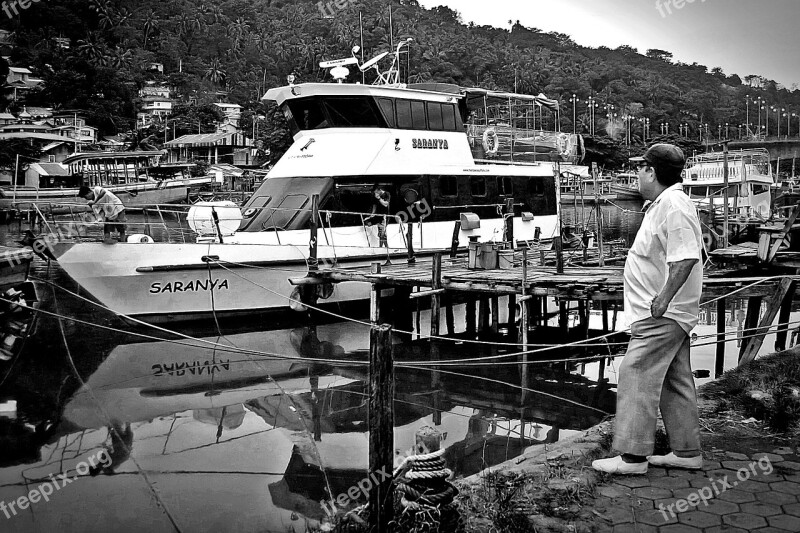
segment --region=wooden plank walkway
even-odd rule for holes
[[[569,300],[589,299],[595,301],[612,300],[621,301],[623,297],[623,267],[567,267],[559,274],[555,266],[541,266],[534,260],[529,259],[526,275],[526,287],[523,291],[523,269],[520,261],[516,261],[513,270],[474,270],[467,268],[467,259],[463,257],[442,259],[441,287],[446,291],[468,292],[498,295],[519,295],[546,296]],[[411,265],[401,262],[382,265],[379,273],[374,273],[372,267],[326,268],[310,272],[306,279],[292,280],[297,284],[327,282],[333,283],[354,281],[380,285],[386,287],[417,287],[424,289],[433,289],[432,260],[419,260]],[[758,277],[722,276],[712,273],[704,278],[703,299],[709,299],[724,296],[736,290],[744,289],[736,294],[737,298],[761,297],[773,295],[781,283],[781,278],[764,276]],[[787,276],[799,281],[800,276]],[[758,284],[745,289],[749,284]]]

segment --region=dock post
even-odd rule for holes
[[[569,317],[567,305],[567,302],[563,301],[559,301],[559,326],[563,335],[567,336],[569,329]]]
[[[602,322],[603,334],[606,334],[610,332],[609,326],[608,311],[608,303],[605,299],[600,302],[602,317]]]
[[[312,196],[312,212],[310,224],[309,256],[308,263],[309,271],[315,271],[319,269],[318,252],[318,231],[319,209],[319,195],[316,194]]]
[[[556,256],[556,265],[558,274],[564,274],[564,268],[563,247],[561,235],[557,235],[554,239],[554,245]]]
[[[375,283],[371,284],[370,301],[370,320],[373,325],[380,323],[380,292],[381,290],[379,285]],[[381,265],[378,261],[371,263],[371,270],[372,274],[381,274]]]
[[[368,419],[369,437],[369,471],[378,480],[369,493],[369,504],[371,511],[369,515],[370,531],[379,531],[393,520],[393,495],[391,473],[393,469],[393,428],[394,424],[393,405],[395,382],[394,377],[391,326],[385,324],[373,326],[370,333],[370,389]]]
[[[504,220],[504,241],[510,242],[511,248],[512,250],[516,248],[514,237],[514,198],[507,198],[505,208],[506,216]]]
[[[489,330],[490,319],[489,314],[489,296],[481,295],[479,300],[478,325],[479,333],[484,334]]]
[[[439,339],[435,338],[439,336],[440,332],[441,310],[441,295],[435,292],[431,297],[431,315],[430,334],[432,338],[430,340],[430,356],[432,361],[437,361],[440,359],[439,354]],[[438,390],[440,387],[440,374],[435,368],[431,373],[431,389],[433,392],[433,421],[435,426],[441,425],[441,411],[439,408],[439,397]],[[435,253],[433,257],[433,262],[431,286],[434,291],[438,290],[442,288],[441,276],[442,260],[442,253]]]
[[[522,287],[522,300],[520,303],[520,325],[518,333],[518,341],[523,352],[527,352],[528,348],[529,320],[530,299],[527,299],[527,250],[523,250]],[[529,387],[528,364],[528,353],[523,353],[521,357],[521,363],[520,371],[522,391],[521,392],[521,402],[523,406],[527,398],[527,390]]]
[[[796,290],[796,281],[793,287],[789,289],[789,290],[781,305],[778,322],[779,324],[774,348],[776,352],[784,351],[786,348],[791,309],[793,301],[793,297]]]
[[[748,303],[747,324],[743,335],[753,335],[742,344],[739,360],[739,364],[745,364],[754,360],[772,323],[775,319],[785,299],[791,300],[793,296],[795,285],[794,279],[788,277],[784,277],[776,291],[768,303],[765,314],[759,323],[757,328],[753,328],[750,323],[751,315],[749,306],[751,301],[757,298],[758,300],[757,310],[754,314],[755,318],[753,322],[757,321],[761,298],[759,297],[750,298]]]
[[[491,316],[492,314],[491,323],[491,331],[493,334],[497,334],[499,330],[499,296],[491,296]]]
[[[413,223],[409,221],[407,224],[407,240],[406,238],[407,246],[407,264],[413,264],[416,262],[413,245]]]
[[[445,317],[447,330],[447,334],[451,336],[455,334],[454,307],[452,294],[447,294],[443,297],[445,308]]]
[[[396,330],[410,333],[402,333],[398,334],[399,338],[404,342],[409,342],[413,339],[411,333],[414,327],[414,312],[411,303],[411,289],[407,287],[395,287],[393,295],[395,315],[394,321]]]
[[[516,294],[508,294],[507,309],[508,319],[507,324],[508,336],[512,339],[517,337],[516,330],[516,310],[517,306],[516,301]]]
[[[461,228],[461,222],[460,220],[455,223],[451,244],[450,258],[454,259],[457,258],[457,254],[459,245],[460,244],[459,237],[460,232]]]
[[[725,342],[726,304],[726,298],[721,298],[716,302],[717,328],[715,363],[715,378],[719,378],[724,371]]]
[[[470,294],[467,298],[466,307],[466,331],[470,336],[474,336],[477,330],[476,309],[477,300],[473,297]]]

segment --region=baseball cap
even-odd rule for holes
[[[652,146],[648,149],[642,157],[629,158],[631,162],[646,162],[652,165],[659,163],[660,164],[676,168],[684,168],[686,159],[682,150],[678,147],[672,144],[660,143]]]

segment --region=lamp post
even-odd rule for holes
[[[738,127],[738,137],[741,141],[742,137],[742,131],[743,125],[740,124]]]
[[[706,141],[706,150],[708,150],[709,144],[709,124],[707,123],[705,124],[704,125],[705,129]]]
[[[792,113],[792,117],[797,117],[798,119],[798,136],[800,139],[800,115],[799,115],[796,113]]]
[[[750,97],[748,93],[745,98],[746,102],[746,121],[747,129],[749,129],[749,111]],[[739,137],[741,140],[741,131]]]
[[[730,138],[729,127],[729,123],[726,122],[725,125],[725,130],[726,134],[725,138],[728,139]]]
[[[790,136],[790,113],[788,110],[782,109],[782,111],[787,111],[783,114],[787,119],[787,124],[786,139],[788,140]]]
[[[576,94],[572,94],[572,96],[569,101],[572,103],[573,109],[573,134],[577,133],[576,132],[576,104],[578,100]]]
[[[758,132],[759,136],[761,135],[762,127],[761,113],[762,107],[762,97],[759,96],[756,101],[755,99],[753,103],[758,105]]]
[[[765,118],[765,137],[769,137],[769,110],[770,110],[769,106],[765,100],[764,104]]]
[[[591,113],[590,116],[590,135],[593,136],[595,135],[595,111],[599,106],[599,104],[594,97],[590,96],[586,102],[587,106],[587,110]]]

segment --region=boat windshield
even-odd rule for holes
[[[386,128],[409,129],[425,131],[442,131],[463,132],[463,125],[456,104],[400,99],[366,96],[314,96],[289,100],[283,106],[284,113],[294,136],[301,131],[331,128]]]

